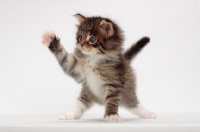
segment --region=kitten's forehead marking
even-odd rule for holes
[[[88,41],[90,37],[90,32],[82,32],[81,35],[84,37],[82,38]]]
[[[91,36],[88,34],[86,39],[88,42]]]
[[[90,37],[90,32],[87,32],[86,37],[87,42],[88,41]]]

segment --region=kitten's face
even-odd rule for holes
[[[78,27],[78,31],[76,36],[77,42],[77,48],[81,50],[83,54],[90,55],[102,54],[104,55],[110,51],[115,50],[122,45],[118,44],[109,44],[110,41],[116,41],[115,34],[114,25],[110,20],[98,17],[94,17],[86,18],[83,16],[79,14],[77,14],[76,17],[80,21],[80,25]]]
[[[99,30],[99,24],[98,20],[92,20],[88,19],[90,20],[85,20],[78,28],[77,37],[76,35],[77,43],[77,47],[85,54],[104,54],[103,50],[105,50],[105,40],[104,42],[105,37],[103,35]]]

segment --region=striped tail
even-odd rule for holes
[[[131,60],[133,60],[136,56],[143,48],[144,47],[150,42],[150,38],[148,37],[144,37],[142,38],[138,41],[125,51],[124,56],[124,57],[127,62],[131,62]]]

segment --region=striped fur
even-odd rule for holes
[[[91,107],[95,103],[97,103],[105,106],[105,114],[106,120],[109,120],[109,116],[114,115],[118,115],[118,107],[122,106],[128,109],[132,109],[136,108],[139,103],[136,93],[136,81],[134,73],[129,63],[132,58],[148,43],[147,38],[144,38],[138,41],[135,45],[130,48],[123,55],[123,51],[122,44],[124,39],[122,31],[115,23],[110,20],[106,18],[96,17],[91,17],[87,18],[83,16],[79,16],[80,14],[75,15],[80,20],[80,25],[78,25],[77,40],[76,47],[73,54],[68,54],[60,42],[59,38],[55,37],[50,44],[49,48],[54,55],[57,59],[64,72],[76,80],[77,82],[82,84],[82,89],[78,100],[82,102],[81,107],[76,111],[78,111],[73,118],[76,119],[80,118],[84,112],[86,110]],[[91,44],[90,40],[89,40],[92,35],[97,40],[95,44]],[[115,118],[117,116],[111,116]],[[103,22],[103,26],[101,25]]]
[[[124,57],[127,62],[132,62],[130,61],[134,59],[132,58],[136,58],[135,57],[142,49],[144,47],[147,45],[148,42],[149,44],[150,38],[146,37],[144,37],[142,38],[134,44],[128,49],[126,51],[125,50]]]

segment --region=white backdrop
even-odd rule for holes
[[[135,41],[144,36],[149,36],[151,40],[150,44],[137,57],[132,64],[136,71],[138,88],[137,89],[139,99],[145,107],[156,112],[200,112],[200,55],[200,0],[110,0],[100,0],[96,1],[92,0],[18,0],[1,0],[0,3],[0,114],[58,114],[66,112],[71,106],[78,95],[81,87],[68,76],[64,74],[53,55],[49,51],[46,47],[41,44],[41,35],[46,30],[54,30],[61,40],[68,52],[73,52],[75,45],[75,37],[77,20],[72,15],[79,12],[87,16],[98,15],[110,18],[120,25],[124,31],[126,38],[124,45],[128,47]],[[89,111],[103,113],[105,109],[97,105]],[[125,112],[122,108],[121,112]]]

